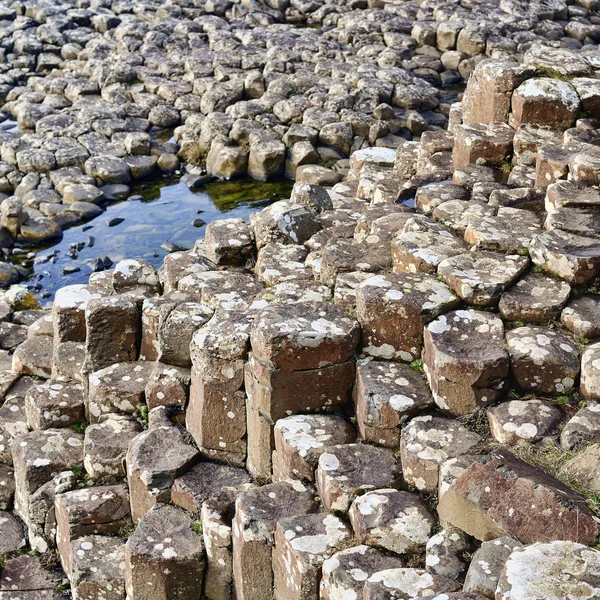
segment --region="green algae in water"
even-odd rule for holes
[[[271,202],[284,198],[289,198],[293,187],[293,182],[285,180],[281,181],[263,183],[248,179],[242,179],[223,182],[211,183],[204,186],[205,191],[209,194],[215,206],[220,210],[224,212],[232,209],[242,204],[260,202],[260,203]]]

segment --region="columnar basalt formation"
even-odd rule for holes
[[[170,253],[158,270],[145,260],[129,258],[77,285],[60,288],[53,304],[42,309],[8,261],[0,266],[0,420],[0,597],[60,599],[68,588],[78,600],[389,600],[393,599],[540,600],[598,597],[600,454],[600,151],[600,5],[596,2],[464,3],[368,1],[144,2],[16,2],[0,4],[0,86],[6,117],[15,117],[22,130],[0,132],[0,247],[46,240],[111,197],[126,197],[132,180],[176,169],[195,154],[208,171],[188,165],[184,178],[192,188],[214,176],[296,177],[291,197],[271,204],[249,218],[213,222],[192,249]],[[175,127],[175,142],[158,142],[157,131]],[[461,101],[448,88],[468,79]]]

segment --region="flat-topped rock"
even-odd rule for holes
[[[423,274],[390,274],[371,277],[360,283],[357,289],[357,317],[361,327],[363,352],[372,356],[390,359],[400,359],[410,362],[421,354],[423,326],[444,313],[457,307],[460,302],[448,287],[431,276]]]
[[[16,484],[15,505],[16,513],[27,523],[30,512],[30,501],[32,496],[41,486],[50,481],[58,473],[69,470],[74,466],[81,466],[83,462],[83,437],[70,429],[49,429],[30,432],[16,437],[11,444]]]
[[[472,548],[472,542],[464,532],[447,524],[428,540],[426,547],[426,557],[425,562],[428,572],[457,581],[462,581],[466,570],[468,566],[468,555]]]
[[[389,554],[365,545],[360,545],[342,550],[334,554],[323,563],[323,576],[320,587],[320,599],[325,600],[335,600],[339,598],[360,598],[368,578],[378,572],[388,569],[405,568],[405,560],[397,555]]]
[[[482,595],[487,598],[494,598],[495,593],[500,577],[508,559],[516,548],[520,548],[521,544],[516,540],[510,537],[500,537],[496,539],[482,543],[480,547],[474,554],[465,578],[464,587],[464,591]]]
[[[351,540],[351,532],[345,523],[332,514],[310,514],[286,519],[279,522],[275,534],[275,547],[273,551],[274,597],[279,600],[290,599],[318,598],[322,563]]]
[[[378,448],[364,444],[348,444],[329,447],[319,458],[316,480],[321,501],[328,510],[346,512],[355,497],[360,493],[370,490],[389,487],[396,481],[400,473],[395,457],[392,451],[388,449]]]
[[[569,82],[548,78],[535,78],[523,82],[514,92],[512,96],[512,116],[515,127],[525,124],[550,127],[563,130],[571,127],[575,121],[580,105],[580,99],[574,87]]]
[[[472,310],[462,310],[448,313],[429,324],[424,330],[424,343],[423,362],[428,381],[437,405],[442,409],[454,415],[465,414],[486,403],[494,401],[503,389],[509,369],[509,356],[504,346],[504,329],[502,321],[491,313]]]
[[[445,593],[460,590],[460,584],[450,579],[430,573],[423,569],[405,568],[397,568],[379,571],[369,577],[365,584],[363,596],[366,600],[386,600],[391,598],[401,600],[409,600],[423,598],[450,598]]]
[[[594,279],[600,271],[600,244],[597,240],[554,229],[554,230],[540,234],[533,239],[529,250],[531,259],[534,264],[539,266],[550,274],[559,277],[572,284],[584,284]]]
[[[88,598],[101,597],[107,600],[121,600],[125,594],[124,571],[124,557],[125,543],[117,537],[92,535],[79,538],[73,542],[71,551],[73,558],[73,563],[70,575],[71,587],[74,597],[81,598]]]
[[[206,256],[217,265],[239,265],[244,266],[254,253],[253,233],[249,226],[241,219],[233,218],[235,219],[224,219],[207,224],[205,236],[206,244]]]
[[[541,273],[529,273],[509,289],[502,294],[499,304],[499,310],[505,319],[527,323],[546,323],[556,318],[567,301],[571,292],[571,287],[565,282],[545,275]],[[577,298],[572,302],[577,302]]]
[[[477,123],[479,124],[463,125],[454,128],[455,142],[452,156],[454,169],[467,165],[475,164],[482,160],[485,165],[500,165],[512,152],[513,139],[515,131],[505,123]]]
[[[28,425],[32,429],[44,429],[68,427],[85,420],[83,391],[81,385],[71,385],[56,382],[30,386],[25,397],[25,407]]]
[[[469,304],[481,306],[492,306],[497,304],[503,291],[513,285],[529,264],[528,258],[518,255],[504,255],[486,251],[462,254],[444,260],[438,266],[438,272],[459,297]]]
[[[359,243],[351,239],[338,238],[325,245],[321,251],[318,275],[319,281],[330,286],[334,285],[337,277],[342,273],[359,271],[371,273],[376,273],[390,267],[392,261],[388,238],[383,243],[379,239],[374,243]]]
[[[411,273],[420,272],[435,274],[440,263],[446,259],[467,252],[467,246],[463,240],[456,237],[449,231],[441,231],[437,233],[422,231],[407,231],[398,234],[392,241],[392,256],[394,268],[394,272],[399,273],[407,272]]]
[[[129,538],[125,546],[124,567],[125,585],[128,597],[135,599],[147,598],[153,600],[169,597],[174,597],[189,600],[197,598],[197,590],[201,587],[205,569],[204,548],[201,536],[192,530],[192,519],[183,511],[171,506],[156,505],[140,521],[135,531]]]
[[[275,450],[273,454],[273,475],[276,480],[295,479],[314,481],[316,468],[319,456],[331,446],[351,443],[356,440],[356,431],[353,425],[338,415],[295,415],[277,420],[274,430]]]
[[[500,577],[495,595],[513,600],[558,600],[572,595],[592,599],[598,586],[597,568],[600,563],[600,552],[573,541],[552,541],[548,543],[537,543],[514,550],[508,559]],[[535,573],[535,577],[523,577],[523,573]],[[563,574],[559,580],[555,575],[558,569]]]
[[[91,478],[96,479],[106,476],[125,475],[125,455],[130,441],[142,431],[141,424],[135,418],[114,414],[108,414],[99,423],[90,425],[86,427],[84,439],[84,467]]]
[[[424,547],[431,536],[435,521],[424,502],[415,494],[391,489],[380,489],[362,494],[354,500],[349,511],[349,517],[357,539],[359,543],[381,548],[399,554],[409,554],[417,552]]]
[[[392,448],[397,448],[400,440],[401,428],[408,418],[432,407],[434,403],[431,393],[421,374],[414,371],[408,365],[378,360],[363,360],[358,362],[356,382],[353,394],[356,419],[361,438],[366,441]]]
[[[484,250],[522,254],[526,253],[534,236],[541,232],[542,219],[538,213],[518,208],[500,206],[496,215],[475,215],[470,218],[465,231],[464,236],[466,242]]]
[[[27,339],[16,348],[13,357],[12,371],[41,378],[50,378],[52,371],[52,364],[53,342],[52,338],[45,336]]]
[[[64,570],[69,573],[72,567],[72,543],[75,539],[88,535],[105,535],[118,534],[130,521],[130,511],[127,487],[123,484],[100,486],[92,488],[84,488],[57,494],[55,498],[56,530],[56,544]]]
[[[580,360],[578,347],[571,338],[559,332],[543,327],[519,327],[508,332],[506,336],[508,351],[510,355],[511,371],[517,383],[523,390],[545,394],[560,395],[568,392],[573,388],[580,369]]]
[[[600,299],[594,294],[582,294],[571,299],[561,314],[561,323],[576,335],[587,339],[600,337]]]
[[[400,450],[400,456],[404,480],[419,491],[436,492],[438,485],[440,465],[448,459],[468,453],[482,440],[478,434],[469,431],[458,421],[430,415],[414,417],[402,431]]]
[[[89,390],[86,410],[88,418],[92,423],[98,422],[102,416],[113,413],[122,414],[133,414],[138,406],[145,401],[145,390],[153,367],[152,363],[140,361],[134,362],[117,363],[93,373],[89,377]]]
[[[171,499],[172,503],[183,508],[191,513],[198,514],[204,502],[214,495],[218,494],[223,488],[245,488],[250,482],[252,477],[243,469],[221,464],[203,461],[198,463],[186,472],[174,480],[171,492]]]
[[[239,598],[260,600],[271,595],[273,584],[272,556],[275,543],[275,532],[277,524],[287,518],[305,515],[316,512],[318,507],[314,500],[314,493],[299,482],[283,482],[266,485],[243,493],[236,499],[236,509],[233,524],[233,569],[236,592]]]
[[[491,434],[498,442],[512,446],[525,445],[536,442],[544,437],[552,434],[557,430],[564,417],[564,413],[555,405],[536,399],[529,400],[511,400],[488,409],[487,413]]]
[[[560,436],[561,447],[566,450],[572,450],[582,446],[600,441],[600,404],[594,400],[589,400],[578,410],[576,414],[569,419],[563,429]]]
[[[358,324],[348,316],[344,310],[334,305],[326,303],[311,303],[307,304],[281,305],[271,306],[257,315],[252,326],[250,335],[253,354],[260,360],[282,370],[301,370],[317,368],[345,361],[353,355],[355,346],[358,340]]]

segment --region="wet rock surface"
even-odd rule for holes
[[[79,600],[240,600],[541,599],[596,598],[598,586],[600,395],[598,276],[600,272],[600,85],[600,7],[595,2],[457,3],[277,1],[137,2],[46,0],[34,3],[0,3],[0,288],[0,400],[0,597],[59,598],[68,587]],[[259,180],[296,179],[292,191],[243,220],[236,212],[211,221],[189,251],[167,240],[162,267],[145,258],[100,258],[88,282],[59,289],[52,306],[39,303],[35,285],[21,286],[23,256],[51,265],[57,254],[27,255],[30,249],[54,243],[66,228],[103,215],[108,202],[133,196],[157,176],[179,177],[189,189],[248,174]],[[107,227],[116,232],[123,218],[106,213]]]

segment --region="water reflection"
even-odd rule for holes
[[[190,191],[187,186],[176,179],[166,179],[153,184],[143,184],[135,189],[131,199],[109,205],[105,213],[89,223],[66,229],[62,241],[50,248],[13,257],[14,262],[24,266],[32,272],[26,282],[36,286],[40,297],[51,299],[57,288],[76,283],[86,283],[97,259],[107,257],[114,263],[125,258],[143,258],[159,267],[167,251],[160,246],[166,241],[186,249],[191,248],[196,240],[204,236],[206,224],[221,218],[247,218],[251,213],[276,200],[289,197],[292,185],[289,181],[261,183],[250,180],[239,180],[209,184],[199,191]],[[123,218],[122,223],[111,227],[108,222]]]

